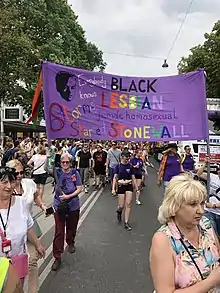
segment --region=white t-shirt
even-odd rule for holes
[[[214,204],[219,203],[219,200],[214,196],[210,196],[212,195],[216,195],[216,191],[220,186],[220,179],[218,175],[216,174],[212,174],[211,172],[210,177],[210,193],[209,202]],[[206,208],[204,209],[210,212],[215,214],[220,215],[220,208]],[[220,197],[220,192],[217,193],[218,197]]]
[[[44,167],[45,169],[45,165],[47,158],[47,156],[45,155],[36,154],[31,158],[31,161],[35,162],[34,163],[34,168],[33,173],[35,175],[43,174],[47,172],[45,170]],[[35,170],[36,168],[36,171],[34,171]]]
[[[11,206],[7,225],[6,230],[6,238],[10,240],[11,240],[12,248],[11,252],[9,254],[10,257],[22,254],[24,251],[24,245],[26,248],[27,236],[27,230],[33,226],[33,220],[28,210],[27,205],[24,198],[21,196],[15,196],[15,202],[13,206]],[[4,225],[6,222],[8,209],[0,209],[0,212],[3,219]],[[0,249],[0,256],[6,256],[2,253],[2,249]],[[0,228],[4,231],[1,221],[0,222]],[[2,247],[2,240],[0,236],[0,247]]]
[[[25,200],[29,211],[32,216],[32,212],[34,200],[34,196],[37,190],[37,188],[35,182],[31,179],[25,178],[23,179],[22,179],[21,183],[23,191],[22,198],[23,196]]]

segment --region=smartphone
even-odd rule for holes
[[[54,207],[50,207],[46,209],[46,217],[47,217],[54,214],[55,212],[55,211]]]

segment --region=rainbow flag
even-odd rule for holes
[[[32,111],[31,116],[26,123],[26,125],[29,125],[32,121],[33,123],[33,124],[36,128],[38,121],[38,116],[41,99],[42,89],[43,82],[42,77],[42,71],[41,69],[38,78],[38,80],[35,91],[34,96],[32,102]]]

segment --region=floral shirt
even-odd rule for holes
[[[157,231],[166,233],[169,239],[173,249],[176,255],[175,270],[175,281],[176,289],[181,288],[186,288],[202,280],[200,275],[196,267],[185,248],[181,241],[180,242],[181,238],[191,254],[193,258],[200,270],[202,274],[204,279],[208,277],[212,270],[219,266],[219,255],[216,244],[214,233],[214,231],[208,218],[203,217],[200,222],[199,228],[201,232],[199,242],[199,248],[195,248],[183,235],[181,235],[173,220],[166,225],[164,225]],[[219,292],[215,289],[208,292],[208,293],[215,292]]]

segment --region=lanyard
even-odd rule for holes
[[[10,211],[11,205],[11,201],[12,197],[10,197],[10,200],[8,209],[7,214],[6,223],[4,223],[1,213],[0,214],[0,218],[4,231],[4,235],[6,238],[6,230],[8,222]]]

